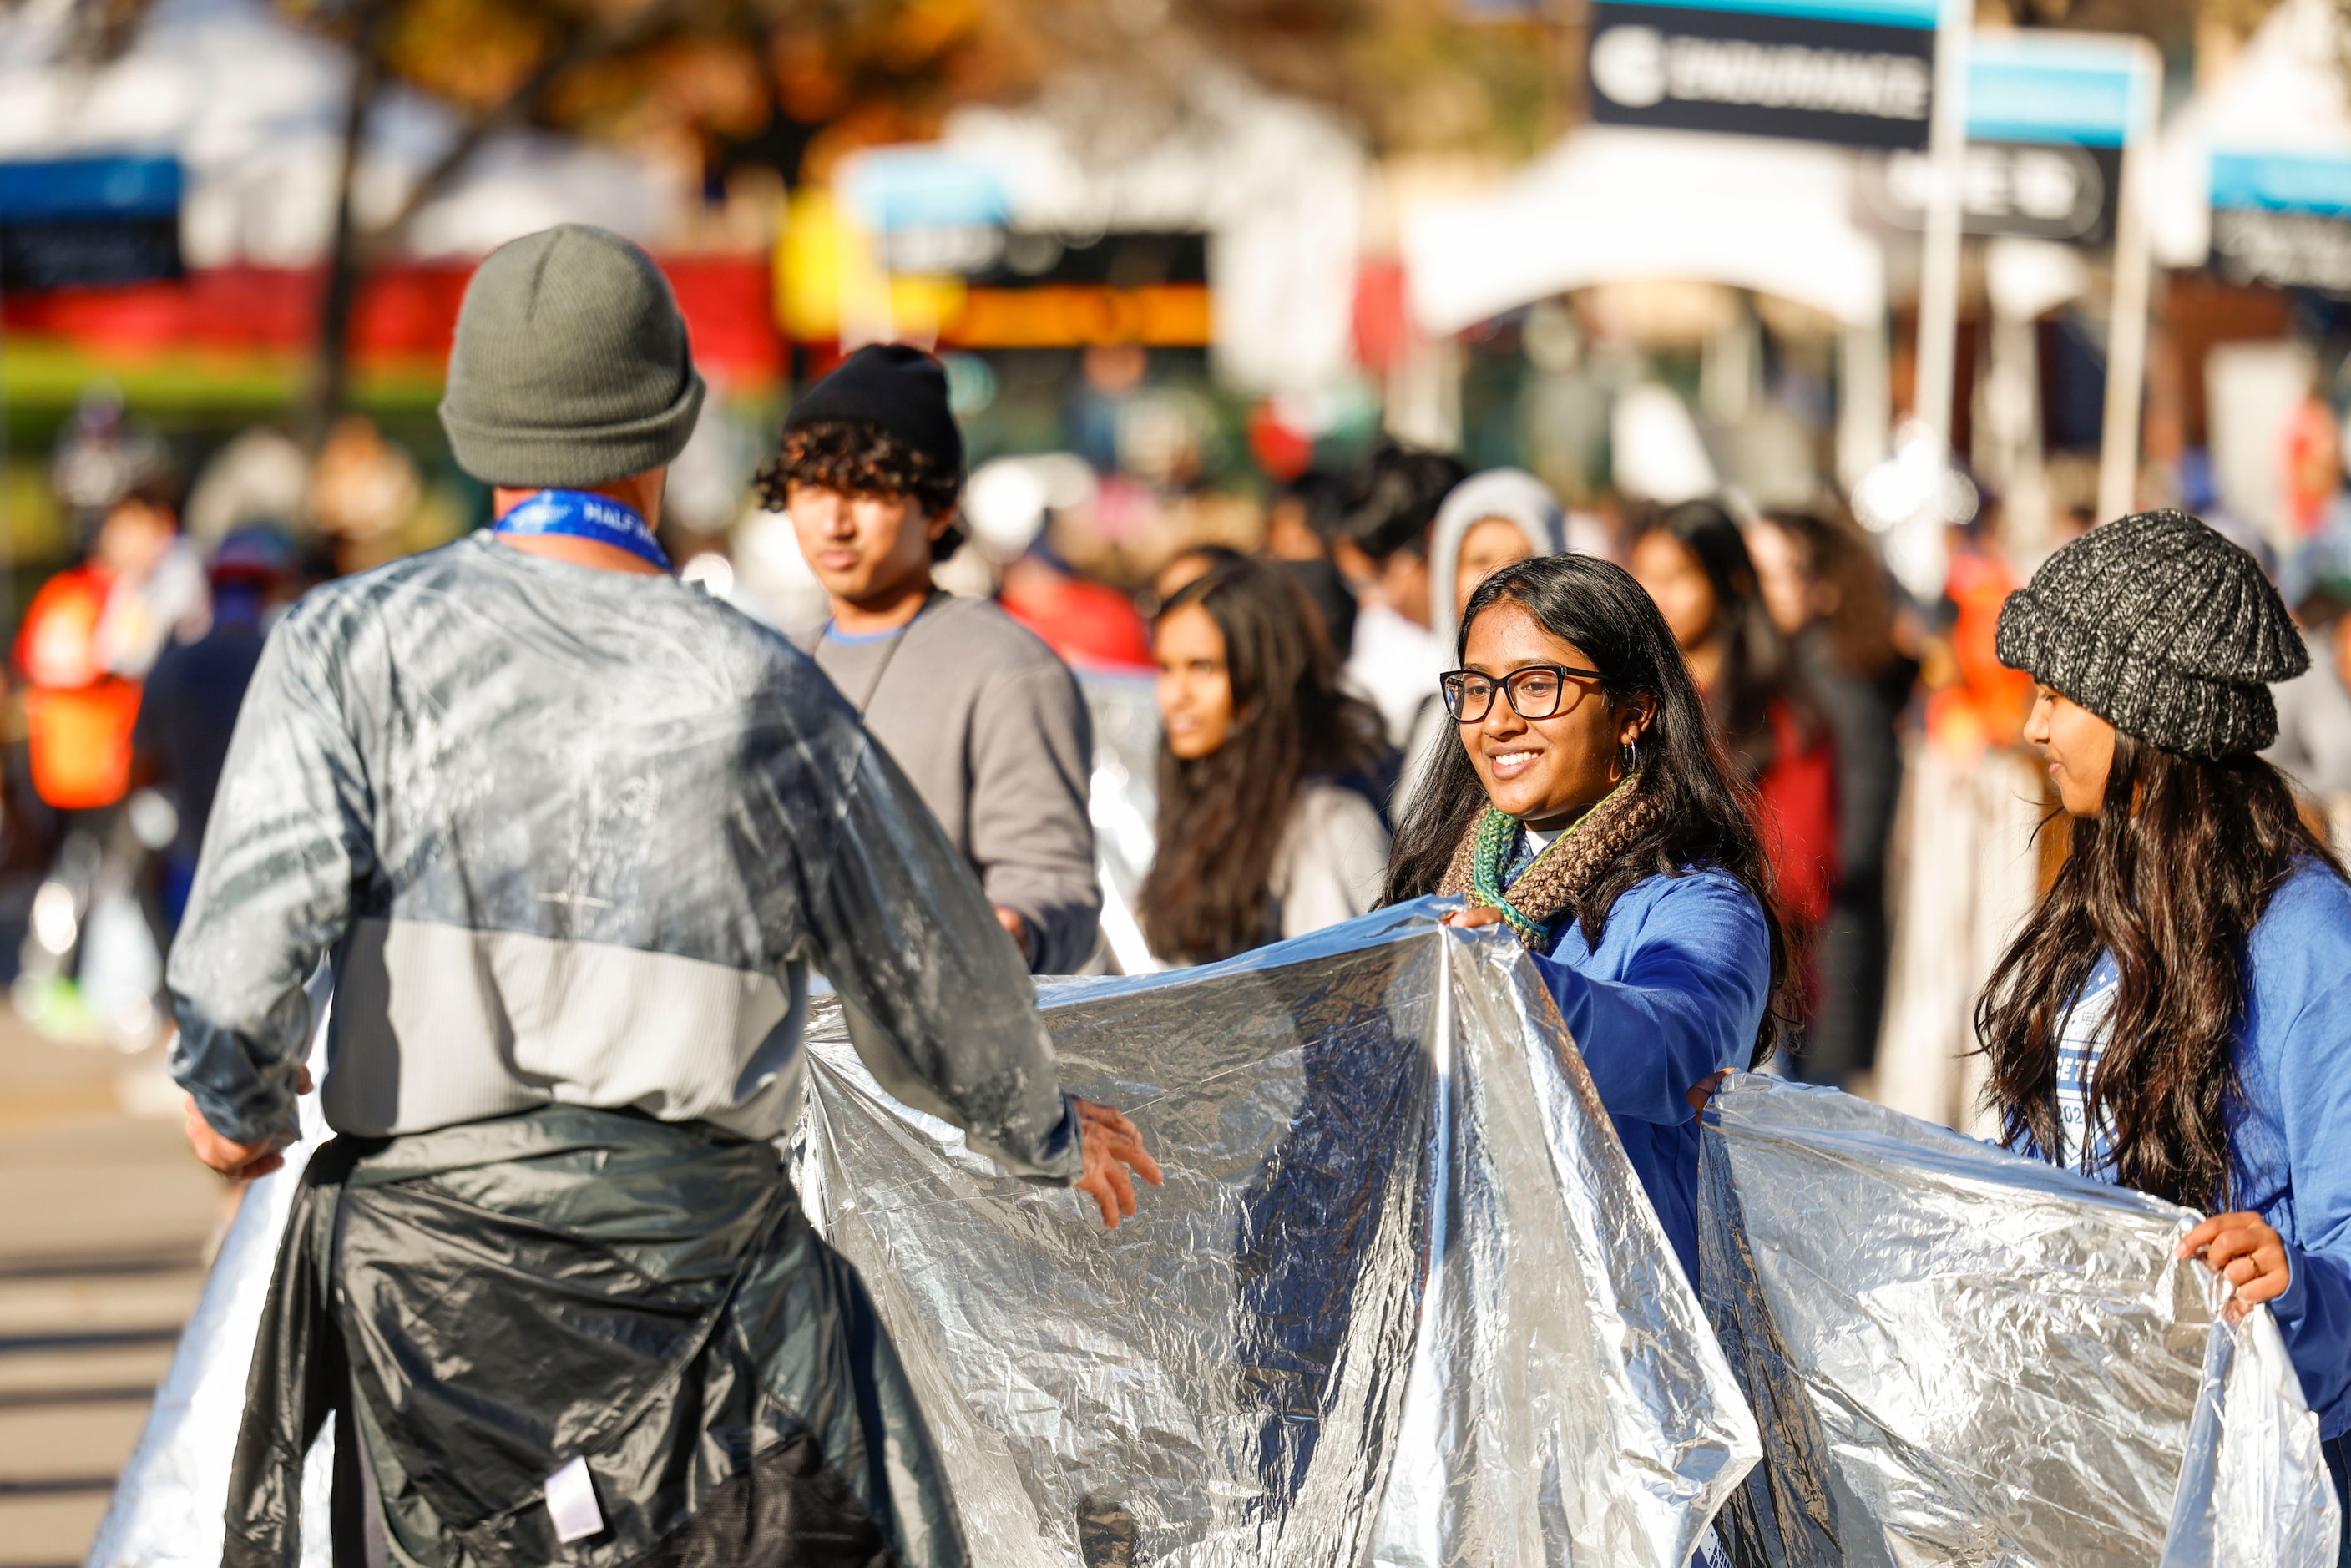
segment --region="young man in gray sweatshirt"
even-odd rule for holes
[[[920,350],[893,345],[862,348],[805,394],[787,417],[780,451],[759,476],[768,507],[789,512],[804,555],[830,597],[831,619],[797,639],[861,716],[977,873],[999,920],[1036,974],[1074,973],[1095,948],[1101,903],[1089,807],[1092,741],[1088,714],[1073,676],[1050,647],[989,601],[955,598],[933,587],[931,567],[953,550],[965,456],[941,365]]]

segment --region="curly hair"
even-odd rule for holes
[[[877,425],[866,423],[826,420],[786,430],[777,455],[758,469],[753,483],[767,510],[787,510],[789,486],[794,484],[820,486],[849,496],[890,498],[912,497],[926,517],[955,509],[961,489],[961,476],[946,470],[936,459]],[[963,540],[960,524],[950,528],[934,545],[934,559],[946,559]]]

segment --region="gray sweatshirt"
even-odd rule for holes
[[[1073,974],[1094,949],[1102,904],[1089,806],[1092,740],[1088,712],[1072,674],[1049,646],[990,601],[939,594],[904,631],[883,637],[848,639],[821,629],[799,639],[891,755],[979,878],[989,902],[1019,912],[1029,929],[1029,965],[1039,974]]]
[[[365,1136],[423,1132],[559,1103],[631,1110],[772,1138],[795,1124],[805,1078],[800,1036],[811,963],[839,990],[860,1054],[892,1094],[967,1130],[970,1144],[1021,1174],[1070,1180],[1082,1163],[1029,982],[960,854],[828,681],[781,637],[676,579],[614,573],[537,557],[480,536],[312,591],[271,634],[240,714],[168,979],[181,1033],[170,1066],[214,1128],[244,1141],[296,1131],[293,1083],[311,1028],[303,984],[324,954],[336,974],[322,1104],[329,1126]]]

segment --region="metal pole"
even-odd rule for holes
[[[1836,435],[1836,471],[1840,483],[1847,493],[1886,457],[1892,423],[1889,378],[1889,329],[1882,299],[1869,320],[1845,323],[1841,331],[1838,367],[1840,398]]]
[[[1966,150],[1967,41],[1972,19],[1971,0],[1940,0],[1935,47],[1935,76],[1929,130],[1930,193],[1924,236],[1916,360],[1915,413],[1947,456],[1949,450],[1954,404],[1962,206]]]
[[[2133,40],[2140,75],[2120,162],[2106,379],[2095,520],[2105,522],[2130,513],[2136,498],[2151,287],[2151,234],[2147,214],[2147,154],[2154,139],[2156,106],[2161,95],[2161,58],[2146,40]]]
[[[386,0],[359,0],[354,12],[351,78],[345,110],[338,183],[335,225],[322,294],[314,377],[302,419],[306,444],[315,456],[343,408],[349,382],[350,324],[361,277],[368,263],[353,214],[355,185],[364,152],[368,121],[383,76],[381,37],[389,5]]]

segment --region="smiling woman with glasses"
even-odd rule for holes
[[[1502,693],[1510,707],[1521,718],[1542,719],[1556,716],[1563,702],[1571,707],[1578,697],[1569,695],[1572,682],[1602,682],[1605,678],[1598,672],[1557,665],[1531,665],[1498,677],[1469,670],[1450,671],[1439,679],[1446,707],[1457,723],[1477,723],[1486,717],[1497,691]]]
[[[1686,1271],[1696,1280],[1697,1113],[1723,1070],[1761,1062],[1778,1040],[1785,948],[1747,791],[1736,782],[1680,652],[1656,606],[1624,570],[1592,557],[1559,554],[1505,566],[1470,598],[1442,693],[1457,733],[1405,806],[1389,865],[1390,903],[1438,893],[1460,897],[1449,924],[1507,926],[1533,954]]]

